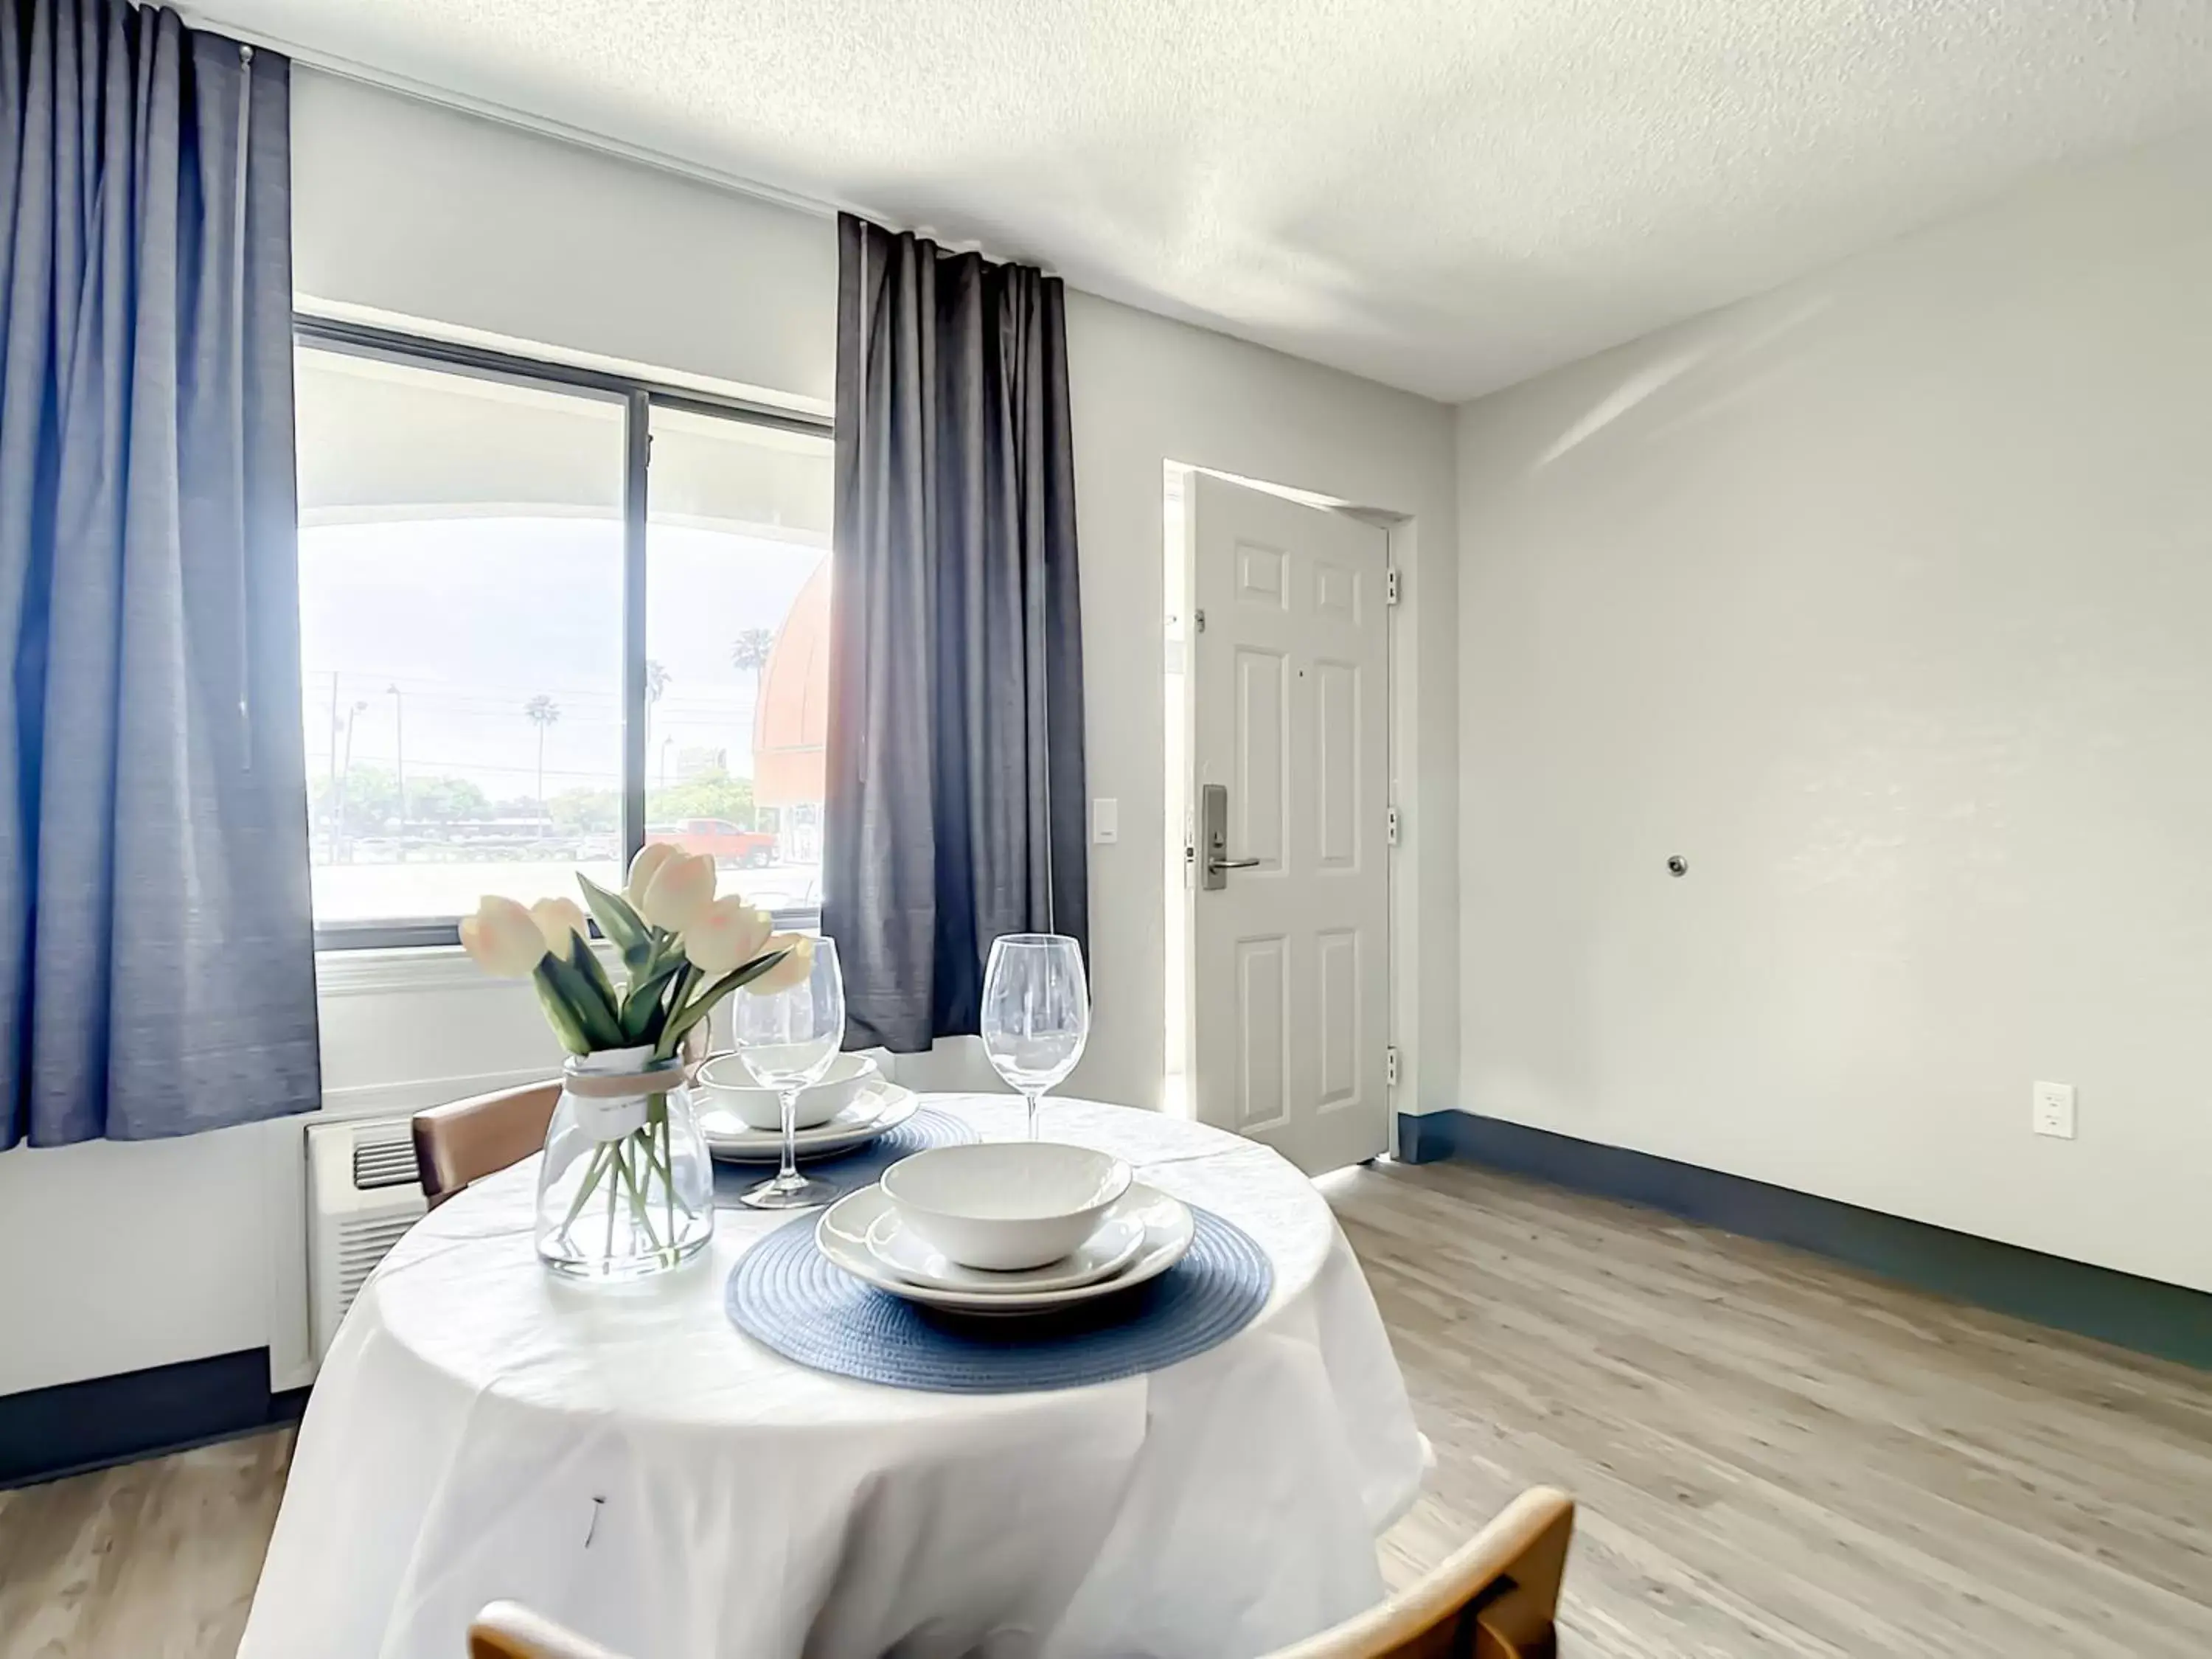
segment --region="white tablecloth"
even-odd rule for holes
[[[895,1389],[805,1370],[738,1334],[724,1313],[724,1285],[737,1257],[785,1218],[724,1209],[708,1257],[642,1285],[609,1290],[555,1280],[533,1256],[534,1159],[477,1185],[415,1227],[366,1286],[320,1370],[240,1659],[459,1659],[465,1621],[488,1600],[519,1599],[638,1659],[780,1659],[781,1656],[1255,1655],[1323,1627],[1380,1595],[1374,1538],[1414,1497],[1425,1455],[1385,1333],[1358,1264],[1321,1196],[1287,1163],[1260,1146],[1164,1115],[1055,1099],[1046,1105],[1047,1134],[1115,1151],[1151,1182],[1238,1223],[1269,1250],[1277,1279],[1262,1316],[1227,1344],[1151,1376],[1058,1393],[958,1396]],[[927,1102],[966,1115],[987,1137],[1019,1133],[1018,1101],[955,1095]]]

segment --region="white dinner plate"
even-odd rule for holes
[[[1018,1291],[968,1291],[911,1282],[878,1261],[867,1248],[867,1232],[891,1206],[878,1186],[872,1185],[837,1200],[819,1218],[815,1230],[817,1246],[836,1267],[890,1294],[920,1304],[969,1315],[1018,1316],[1061,1310],[1130,1289],[1164,1273],[1188,1251],[1194,1231],[1194,1219],[1187,1206],[1158,1189],[1136,1182],[1109,1212],[1109,1218],[1128,1214],[1143,1222],[1146,1239],[1135,1257],[1118,1273],[1091,1283],[1057,1290]]]
[[[848,1151],[866,1144],[907,1121],[918,1109],[918,1101],[911,1090],[880,1080],[823,1124],[795,1133],[796,1154],[801,1160]],[[701,1128],[712,1158],[734,1163],[776,1163],[781,1156],[781,1132],[757,1130],[745,1127],[735,1115],[708,1107],[699,1112]]]
[[[1069,1255],[1036,1268],[1001,1271],[973,1268],[953,1261],[929,1244],[895,1207],[888,1207],[866,1232],[865,1245],[878,1262],[911,1283],[940,1289],[1000,1295],[1073,1288],[1106,1279],[1127,1267],[1143,1248],[1146,1234],[1144,1221],[1136,1214],[1108,1212],[1097,1229]]]

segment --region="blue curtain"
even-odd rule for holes
[[[926,1051],[935,1037],[977,1032],[988,945],[1004,933],[1056,931],[1088,945],[1084,679],[1064,286],[1034,268],[993,263],[847,216],[841,217],[831,638],[824,839],[823,931],[836,940],[848,990],[848,1046]]]
[[[8,671],[0,746],[0,1146],[178,1135],[313,1109],[319,1097],[299,663],[291,370],[288,62],[117,0],[0,0],[0,647]]]

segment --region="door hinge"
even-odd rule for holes
[[[1206,631],[1206,614],[1203,608],[1197,608],[1194,613],[1195,631],[1201,634]]]
[[[1386,605],[1395,606],[1400,603],[1401,594],[1400,572],[1396,567],[1389,567],[1386,570],[1384,599]]]
[[[1401,817],[1399,809],[1394,805],[1388,806],[1386,820],[1386,839],[1388,846],[1395,847],[1400,843],[1401,830]]]
[[[1395,1088],[1399,1082],[1399,1051],[1395,1045],[1388,1045],[1385,1050],[1385,1078],[1386,1086]]]

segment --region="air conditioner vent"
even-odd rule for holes
[[[416,1218],[411,1212],[374,1219],[365,1218],[344,1223],[339,1227],[336,1290],[340,1316],[351,1304],[368,1277]]]
[[[315,1353],[319,1362],[357,1296],[387,1252],[426,1211],[412,1151],[410,1120],[398,1117],[313,1123],[307,1130],[309,1174],[309,1304]]]
[[[379,1125],[356,1133],[352,1151],[353,1182],[356,1189],[365,1191],[412,1183],[418,1180],[418,1170],[413,1147],[410,1121],[402,1120],[395,1126]]]

